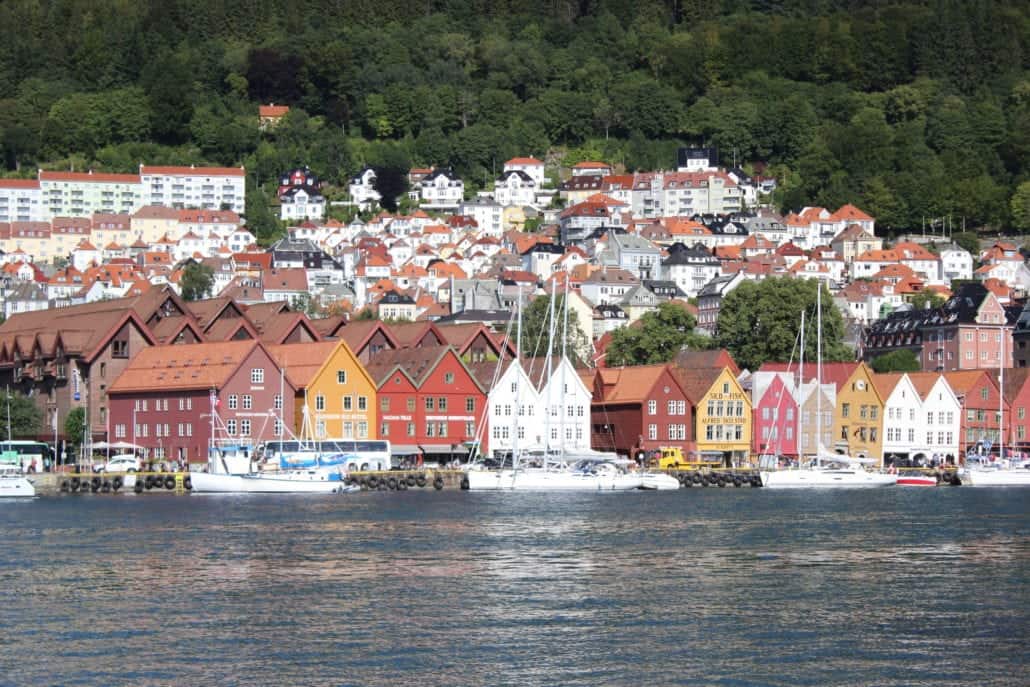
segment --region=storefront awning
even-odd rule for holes
[[[419,446],[415,445],[403,445],[395,444],[391,446],[391,455],[397,456],[402,455],[415,455],[421,453]]]
[[[460,444],[456,445],[448,444],[423,444],[419,446],[426,454],[440,454],[463,453],[467,450]]]

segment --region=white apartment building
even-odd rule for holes
[[[360,211],[364,212],[368,211],[380,202],[381,196],[379,192],[374,187],[377,177],[374,170],[370,168],[365,168],[355,177],[350,180],[349,187],[349,194],[353,203],[357,206]]]
[[[0,179],[0,222],[33,222],[44,221],[45,212],[39,180],[35,179]]]
[[[521,172],[525,174],[534,181],[538,188],[546,183],[545,166],[543,162],[533,157],[517,157],[509,160],[504,163],[503,171],[505,173],[514,171]]]
[[[503,207],[500,203],[484,198],[479,198],[475,200],[462,202],[458,209],[458,215],[472,217],[476,222],[481,235],[499,238],[503,233]]]
[[[503,173],[500,178],[496,180],[493,195],[494,200],[503,207],[514,206],[524,207],[535,205],[539,182],[522,170],[510,170]]]
[[[143,189],[143,205],[159,205],[176,208],[199,208],[211,210],[227,209],[240,214],[245,214],[245,168],[150,166],[140,165],[139,181]]]
[[[57,217],[87,217],[97,213],[131,213],[143,205],[143,187],[137,175],[84,172],[59,172],[40,170],[38,174],[43,210],[42,222]]]
[[[438,169],[427,175],[419,181],[420,206],[428,210],[445,211],[453,211],[461,205],[464,197],[464,185],[463,180],[455,175],[450,170]]]

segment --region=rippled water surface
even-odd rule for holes
[[[766,685],[1026,685],[1030,634],[1030,490],[937,489],[791,493],[733,489],[594,495],[474,494],[459,492],[364,493],[333,497],[144,495],[84,496],[0,502],[0,684],[27,685]]]

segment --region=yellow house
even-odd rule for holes
[[[523,231],[525,227],[526,219],[524,208],[514,205],[503,208],[502,215],[502,226],[504,231],[512,230]]]
[[[175,209],[156,205],[142,207],[130,217],[131,243],[136,240],[140,240],[145,243],[152,244],[157,242],[166,235],[173,240],[178,240],[180,236],[179,212]]]
[[[730,368],[695,368],[689,369],[678,366],[670,366],[692,406],[694,437],[699,458],[705,461],[719,461],[728,466],[745,464],[749,458],[752,430],[752,409],[750,397],[739,384]]]
[[[293,406],[297,426],[314,438],[368,439],[376,437],[376,386],[344,340],[273,345],[266,347],[297,391]]]
[[[882,463],[882,442],[881,429],[884,403],[873,383],[871,370],[864,362],[856,363],[823,363],[822,368],[822,381],[835,383],[837,391],[836,406],[834,410],[834,428],[832,449],[858,458],[874,458]]]

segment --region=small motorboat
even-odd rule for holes
[[[897,474],[897,486],[924,487],[932,487],[937,486],[938,481],[936,476],[915,472]]]

